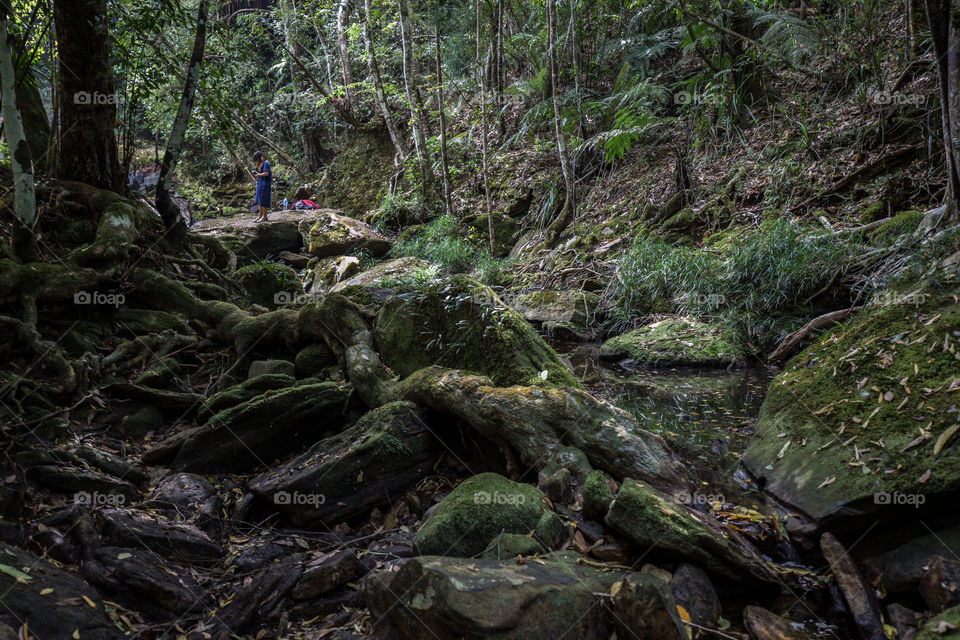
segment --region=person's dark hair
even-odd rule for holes
[[[263,152],[258,150],[254,152],[253,157],[254,160],[257,161],[264,159],[264,155]]]

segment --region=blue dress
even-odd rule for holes
[[[261,168],[260,173],[265,172],[269,175],[257,178],[257,182],[254,203],[265,208],[270,208],[272,173],[269,161],[264,161]]]

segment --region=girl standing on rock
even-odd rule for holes
[[[262,151],[257,150],[254,154],[254,159],[258,164],[257,172],[253,174],[257,179],[255,198],[255,204],[258,205],[258,213],[257,222],[268,222],[268,211],[270,204],[271,193],[272,173],[270,165]]]

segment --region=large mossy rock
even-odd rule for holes
[[[598,333],[598,323],[597,308],[601,300],[597,294],[580,290],[561,290],[559,291],[539,291],[513,295],[508,298],[509,305],[527,320],[540,325],[550,335],[563,339],[591,339]]]
[[[117,629],[106,614],[103,600],[95,589],[77,576],[61,569],[33,554],[0,542],[0,623],[19,630],[26,625],[31,637],[41,640],[77,637],[95,640],[111,640],[123,638],[124,634]],[[90,607],[82,598],[89,598]]]
[[[351,392],[351,386],[332,382],[324,382],[290,387],[264,393],[238,405],[223,410],[211,416],[205,424],[191,433],[179,448],[171,464],[172,469],[203,473],[240,472],[266,465],[320,439],[330,432],[340,430],[347,420],[343,413]]]
[[[766,491],[823,524],[838,518],[870,515],[895,521],[941,511],[955,511],[960,482],[960,436],[956,407],[960,398],[960,363],[956,354],[960,324],[960,308],[952,292],[922,292],[889,298],[897,303],[874,308],[823,335],[820,340],[792,359],[771,385],[755,427],[755,433],[742,459],[748,470],[760,479]]]
[[[383,262],[345,280],[340,281],[332,286],[331,292],[336,292],[353,286],[368,287],[387,287],[411,282],[418,272],[430,272],[434,268],[430,263],[415,257],[408,256]]]
[[[264,473],[250,481],[249,487],[270,510],[278,512],[293,524],[300,526],[333,525],[387,503],[408,490],[429,473],[440,454],[440,446],[425,426],[425,417],[412,403],[394,402],[367,413],[354,425],[341,433],[321,440],[303,454],[277,469]]]
[[[673,490],[686,487],[686,473],[662,438],[638,427],[635,419],[628,413],[581,390],[565,388],[556,389],[524,386],[496,387],[489,378],[431,366],[403,380],[393,393],[397,396],[458,417],[492,441],[509,443],[520,455],[522,463],[541,470],[567,447],[577,448],[585,454],[590,463],[619,479],[626,477],[642,478],[657,486]]]
[[[279,263],[267,262],[260,262],[240,268],[235,274],[238,281],[244,287],[251,302],[269,309],[288,304],[302,293],[303,289],[295,270],[288,266]]]
[[[432,556],[417,557],[410,560],[395,574],[387,571],[374,573],[367,581],[368,601],[377,629],[381,631],[392,622],[405,638],[420,640],[490,639],[503,640],[529,640],[533,638],[578,638],[582,640],[608,640],[613,632],[612,618],[596,594],[608,593],[613,583],[623,576],[622,572],[589,567],[578,563],[579,556],[572,552],[557,552],[523,564],[493,560],[469,560]]]
[[[503,257],[508,255],[520,236],[521,225],[520,221],[501,213],[493,213],[494,256]],[[469,216],[460,222],[469,237],[478,238],[488,245],[489,241],[489,219],[486,213]]]
[[[232,227],[226,226],[222,227],[222,235],[218,236],[225,246],[235,253],[241,262],[251,262],[277,256],[284,251],[298,253],[303,245],[303,239],[298,227],[298,221],[292,220],[272,220],[269,224],[247,225]]]
[[[375,257],[384,256],[392,246],[389,239],[369,225],[331,210],[317,212],[315,221],[305,220],[300,223],[300,227],[307,253],[317,257],[324,257],[344,255],[352,250],[362,250]]]
[[[481,554],[493,540],[502,533],[513,534],[527,534],[532,532],[545,547],[549,548],[558,543],[564,528],[558,516],[549,507],[543,493],[531,485],[514,482],[495,473],[483,473],[465,480],[440,502],[414,538],[414,548],[418,554],[469,557]]]
[[[606,341],[600,349],[600,358],[607,360],[631,359],[640,365],[652,367],[688,366],[701,366],[705,367],[724,366],[743,361],[745,355],[742,349],[725,337],[723,329],[689,318],[671,318],[659,321]]]
[[[682,559],[695,563],[716,574],[731,580],[776,582],[776,578],[761,558],[732,541],[729,532],[715,523],[708,523],[710,516],[695,512],[658,493],[642,483],[628,479],[623,484],[609,508],[605,521],[607,525],[625,535],[642,548],[668,560]]]
[[[541,385],[579,387],[579,383],[553,350],[523,317],[505,305],[491,289],[466,276],[459,275],[424,287],[403,289],[385,302],[376,319],[375,345],[384,363],[401,376],[406,376],[432,364],[473,371],[488,376],[498,385]]]

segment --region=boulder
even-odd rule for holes
[[[361,271],[361,264],[359,259],[353,256],[338,256],[320,260],[313,270],[313,278],[310,292],[315,294],[324,292],[329,288],[349,279]]]
[[[816,636],[805,629],[802,625],[774,613],[761,607],[752,605],[746,607],[743,613],[744,624],[753,640],[813,640]]]
[[[177,470],[210,473],[248,471],[257,466],[264,466],[324,437],[328,432],[340,430],[347,420],[343,413],[351,392],[350,386],[331,382],[322,382],[295,386],[265,393],[214,415],[201,427],[189,434],[178,450],[170,466]]]
[[[520,236],[521,226],[520,221],[511,216],[494,212],[493,217],[494,249],[492,254],[497,257],[504,257],[508,255]],[[460,221],[461,227],[465,230],[467,235],[482,238],[489,244],[489,219],[486,213],[468,216]]]
[[[97,640],[119,640],[125,637],[107,616],[103,600],[95,589],[82,579],[33,554],[0,542],[0,592],[3,601],[0,610],[0,625],[20,629],[26,625],[31,637],[41,640],[75,637]],[[57,607],[55,603],[68,603]]]
[[[296,376],[300,379],[313,376],[318,376],[326,369],[337,364],[336,357],[325,343],[319,342],[307,346],[302,349],[296,354],[294,363]]]
[[[368,287],[385,287],[409,281],[415,273],[434,268],[430,263],[415,257],[408,256],[387,261],[378,264],[356,275],[350,276],[333,284],[330,292],[336,292],[353,286]]]
[[[669,581],[669,588],[674,600],[678,606],[682,606],[689,616],[690,621],[702,627],[713,629],[718,627],[721,614],[721,605],[716,591],[707,574],[697,566],[682,562]],[[695,627],[690,627],[690,633],[692,640],[700,638],[709,638],[711,634]]]
[[[214,522],[220,514],[222,503],[212,483],[203,476],[181,472],[171,474],[160,480],[147,501],[147,506],[160,509],[168,516],[178,520],[193,521],[201,527]]]
[[[318,442],[305,453],[286,464],[252,479],[248,486],[270,512],[278,512],[293,524],[300,526],[333,525],[387,503],[394,497],[401,495],[429,473],[440,454],[439,446],[430,433],[422,413],[410,403],[397,402],[385,405],[366,414],[354,425],[341,433]]]
[[[154,552],[170,560],[188,563],[207,564],[217,562],[223,555],[222,549],[197,527],[187,523],[170,521],[123,509],[103,509],[95,512],[102,535],[108,545],[138,548]]]
[[[354,578],[358,570],[359,566],[355,550],[350,549],[336,550],[311,559],[303,568],[303,573],[291,592],[291,597],[295,600],[311,600],[330,592]]]
[[[498,385],[538,385],[580,387],[579,383],[554,351],[520,315],[505,305],[491,289],[466,276],[459,275],[421,287],[401,289],[384,303],[377,316],[374,331],[375,345],[383,362],[400,376],[406,376],[429,365],[439,365],[473,371],[488,376]]]
[[[218,238],[237,255],[238,260],[245,262],[251,262],[278,255],[282,252],[298,253],[303,246],[303,238],[299,230],[297,220],[276,220],[266,224],[237,226],[232,228],[224,228],[225,233]]]
[[[607,475],[602,470],[595,470],[588,475],[584,484],[583,507],[582,512],[585,518],[602,522],[613,499],[613,495]]]
[[[740,581],[776,583],[778,578],[758,555],[730,539],[734,532],[710,520],[712,516],[696,512],[662,496],[649,487],[629,478],[624,482],[612,503],[605,519],[606,524],[629,538],[641,548],[667,560],[688,560],[726,579]]]
[[[260,262],[240,268],[235,275],[237,280],[245,289],[251,302],[269,309],[274,309],[278,307],[288,305],[303,292],[302,286],[295,271],[291,267],[275,262]]]
[[[689,636],[678,611],[677,606],[669,589],[663,581],[652,575],[643,573],[632,573],[612,586],[611,608],[619,633],[618,637],[633,638],[640,640],[689,640]]]
[[[707,324],[691,318],[670,318],[659,321],[606,341],[600,348],[600,358],[606,360],[616,360],[629,359],[642,366],[657,367],[689,366],[710,367],[726,366],[744,361],[744,351],[725,337],[723,328]]]
[[[436,506],[427,520],[423,523],[414,540],[414,549],[418,554],[469,557],[481,554],[501,533],[526,534],[532,531],[541,544],[548,548],[558,543],[564,532],[564,527],[558,516],[550,509],[543,493],[531,485],[514,482],[495,473],[482,473],[462,482]]]
[[[322,210],[317,213],[315,220],[303,220],[300,224],[299,229],[308,253],[316,257],[323,257],[343,255],[353,250],[362,250],[375,257],[380,257],[386,254],[391,246],[391,240],[366,223],[340,214],[332,210]]]
[[[193,578],[190,571],[174,566],[153,553],[129,548],[108,546],[95,549],[83,563],[82,572],[86,578],[110,592],[112,598],[127,607],[146,614],[155,620],[180,619],[190,613],[201,613],[211,606],[212,598]]]
[[[908,296],[890,295],[894,303],[864,311],[854,319],[825,333],[818,341],[790,360],[783,372],[772,382],[755,426],[755,432],[741,460],[769,494],[813,519],[816,524],[856,528],[868,517],[895,524],[914,521],[934,513],[955,513],[957,493],[960,489],[960,439],[955,411],[960,383],[955,348],[960,309],[952,292],[919,290]]]
[[[376,571],[366,582],[367,598],[376,631],[382,634],[394,624],[405,638],[421,640],[450,640],[461,639],[520,640],[567,637],[585,640],[609,640],[613,631],[613,621],[596,594],[606,593],[623,574],[617,571],[594,568],[578,563],[578,555],[571,552],[559,552],[544,556],[537,561],[518,564],[514,561],[472,560],[432,556],[417,557],[406,562],[398,573]]]
[[[938,613],[952,606],[960,605],[960,561],[953,560],[940,556],[931,561],[921,579],[919,586],[920,593],[931,612]]]
[[[594,339],[601,331],[597,308],[601,300],[597,294],[580,290],[562,290],[560,291],[540,291],[504,296],[510,307],[522,315],[528,321],[540,326],[548,335],[565,340],[585,340]]]

